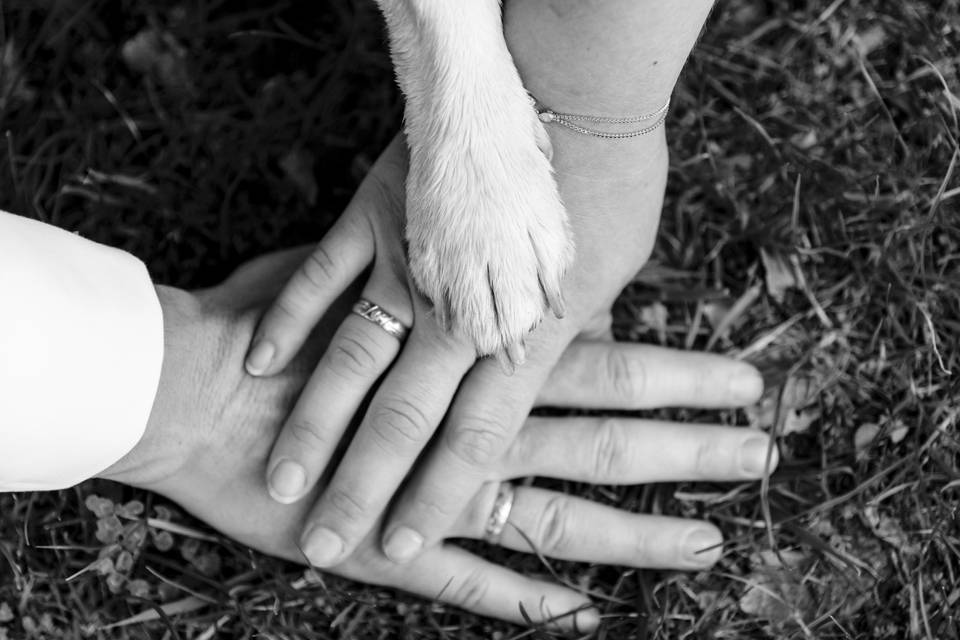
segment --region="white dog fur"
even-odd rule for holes
[[[386,19],[396,76],[406,99],[405,130],[410,153],[410,168],[407,180],[407,234],[409,266],[416,285],[432,302],[441,325],[473,342],[479,355],[505,354],[515,366],[524,360],[523,337],[542,320],[547,309],[563,315],[561,281],[574,252],[571,234],[548,159],[549,140],[523,86],[504,39],[499,0],[377,0]]]

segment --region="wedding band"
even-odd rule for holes
[[[503,482],[499,485],[497,496],[490,515],[487,520],[484,532],[484,539],[487,543],[499,546],[503,531],[507,523],[513,506],[515,494],[515,488],[510,482]]]
[[[377,325],[387,333],[402,342],[407,336],[409,329],[397,318],[369,300],[361,298],[354,305],[352,309],[353,313]]]

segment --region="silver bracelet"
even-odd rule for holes
[[[651,113],[638,116],[618,117],[595,116],[576,114],[570,114],[557,112],[540,104],[536,98],[531,95],[534,107],[541,122],[558,124],[578,133],[606,139],[621,139],[637,137],[650,133],[663,126],[668,112],[670,103],[669,98],[663,106]],[[652,124],[636,130],[617,133],[587,128],[577,124],[576,121],[606,124],[635,124],[649,121],[654,120]]]

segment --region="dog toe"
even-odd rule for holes
[[[572,235],[549,161],[553,149],[548,134],[530,106],[521,98],[514,109],[499,111],[494,119],[484,109],[477,112],[475,127],[483,136],[454,125],[444,130],[443,136],[431,136],[414,128],[408,135],[411,153],[407,187],[407,216],[406,235],[411,272],[417,285],[435,306],[435,317],[441,326],[471,342],[480,356],[495,355],[514,369],[526,359],[523,339],[551,312],[559,318],[566,312],[561,288],[564,272],[573,257]]]
[[[537,147],[549,162],[553,160],[553,148],[552,141],[546,129],[541,121],[537,120],[533,125],[535,134]]]

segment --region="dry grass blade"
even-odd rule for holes
[[[148,526],[161,530],[167,531],[173,534],[208,542],[218,543],[221,539],[217,536],[204,533],[195,528],[183,525],[156,518],[147,518],[147,522]]]
[[[761,289],[760,285],[755,285],[748,289],[740,296],[714,329],[706,345],[707,350],[712,349],[716,344],[728,331],[731,327],[742,315],[746,313],[753,304],[759,297],[761,293]]]
[[[193,596],[189,596],[182,599],[149,609],[141,613],[111,624],[100,626],[101,631],[147,623],[158,620],[165,616],[172,616],[196,612],[210,605],[208,601]]]

